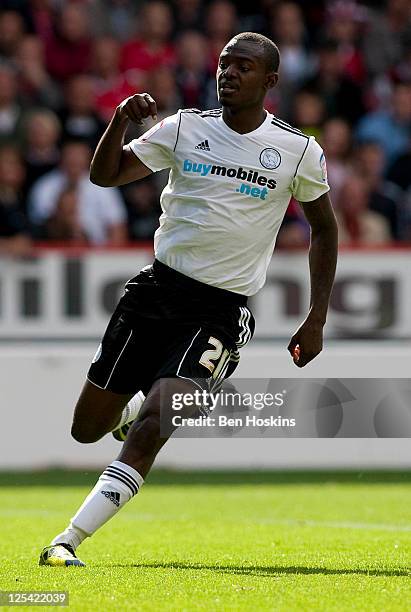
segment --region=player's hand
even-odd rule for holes
[[[321,352],[323,345],[323,325],[319,323],[307,319],[299,328],[292,337],[287,349],[290,353],[296,366],[301,368],[311,361]]]
[[[117,115],[121,118],[127,118],[131,121],[140,125],[144,124],[143,120],[150,116],[151,116],[155,122],[157,119],[157,106],[155,100],[147,93],[140,94],[136,94],[127,98],[120,103],[116,110]]]

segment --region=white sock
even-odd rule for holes
[[[138,491],[144,482],[143,478],[134,468],[120,461],[113,461],[102,474],[94,487],[70,522],[69,526],[52,540],[51,544],[64,543],[70,544],[75,550],[85,538],[90,536],[118,512]]]
[[[117,429],[121,427],[125,424],[135,420],[145,399],[145,397],[141,390],[134,396],[133,396],[123,410],[119,423],[115,427],[114,429]]]

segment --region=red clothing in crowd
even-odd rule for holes
[[[64,81],[73,76],[86,72],[90,66],[91,44],[90,39],[85,39],[75,44],[66,41],[53,35],[47,40],[45,45],[46,61],[47,70],[52,77],[59,81]]]
[[[105,121],[109,121],[116,107],[126,98],[138,92],[140,88],[133,84],[131,84],[127,78],[122,75],[118,75],[115,80],[107,83],[99,83],[96,89],[96,109],[100,117]]]
[[[168,65],[166,66],[174,65],[176,59],[174,47],[170,44],[166,44],[155,50],[151,50],[149,44],[143,40],[133,40],[128,42],[123,46],[121,54],[120,67],[122,73],[131,70],[139,70],[147,72],[153,70],[161,66]]]
[[[357,50],[353,48],[348,48],[342,51],[344,69],[344,73],[353,80],[356,84],[363,84],[366,77],[366,71],[362,54]]]

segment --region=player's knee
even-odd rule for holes
[[[86,444],[96,442],[101,436],[97,434],[97,432],[86,428],[74,422],[71,429],[71,435],[77,442]]]

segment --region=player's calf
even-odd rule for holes
[[[161,412],[162,404],[168,395],[169,391],[164,381],[158,380],[154,384],[145,401],[141,412],[132,425],[129,431],[121,452],[118,458],[121,461],[131,466],[136,470],[145,478],[158,452],[167,440],[169,436],[161,437]]]
[[[150,412],[139,418],[133,423],[128,433],[122,450],[119,456],[119,460],[131,466],[135,469],[145,478],[152,465],[157,454],[166,441],[166,438],[161,439],[160,428],[160,414]]]
[[[180,394],[190,392],[192,393],[195,386],[192,382],[176,378],[158,379],[149,392],[139,415],[130,428],[118,460],[130,465],[145,478],[151,467],[158,452],[169,438],[177,427],[171,425],[173,397],[176,393]],[[196,406],[189,408],[190,414],[196,410]]]

